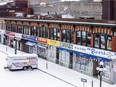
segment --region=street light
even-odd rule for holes
[[[102,86],[102,77],[104,69],[104,63],[101,61],[100,60],[99,67],[95,68],[98,70],[98,74],[100,77],[100,87]]]
[[[15,54],[17,54],[17,40],[15,39],[14,38],[15,42]]]

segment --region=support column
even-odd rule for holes
[[[17,40],[15,38],[15,54],[17,54]]]

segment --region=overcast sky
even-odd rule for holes
[[[60,0],[63,1],[80,1],[78,0]],[[100,0],[93,0],[96,1],[102,1]]]

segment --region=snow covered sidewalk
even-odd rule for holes
[[[77,86],[77,87],[92,87],[92,80],[93,82],[93,87],[99,87],[99,83],[100,85],[99,79],[90,77],[91,76],[88,76],[73,70],[59,65],[48,61],[44,60],[40,58],[39,57],[38,63],[38,65],[39,63],[38,68],[46,72],[59,78],[65,81]],[[5,53],[10,53],[14,54],[14,50],[15,51],[13,48],[5,46],[5,45],[0,44],[0,48],[2,52],[3,51]],[[105,82],[102,82],[102,87],[116,87],[116,84],[113,85]],[[83,86],[83,82],[81,82],[81,78],[87,79],[87,81],[84,86]],[[17,51],[18,54],[23,54],[24,52]],[[46,63],[48,66],[48,68],[46,68]],[[57,83],[56,85],[58,85]]]

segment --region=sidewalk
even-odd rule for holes
[[[91,76],[88,76],[73,70],[59,65],[48,61],[44,60],[40,58],[39,57],[38,64],[38,68],[46,72],[48,72],[48,73],[53,75],[65,81],[72,83],[72,84],[77,86],[78,87],[92,87],[92,80],[93,82],[93,87],[99,87],[100,81],[99,83],[99,79],[90,77]],[[15,49],[12,48],[4,45],[0,44],[0,48],[3,52],[8,53],[14,54],[15,53]],[[105,82],[102,82],[102,87],[116,87],[116,84],[113,85]],[[81,82],[81,78],[87,79],[87,83],[86,81],[85,86],[83,86],[83,82]],[[17,51],[18,54],[22,54],[25,52]],[[48,68],[46,68],[46,64],[48,64]],[[56,85],[58,85],[57,83]]]

